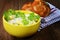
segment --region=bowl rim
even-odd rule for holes
[[[24,27],[28,27],[36,25],[39,23],[41,23],[41,16],[38,21],[38,22],[35,23],[30,25],[16,25],[18,26]],[[3,20],[3,23],[5,20],[6,23],[12,26],[17,26],[13,24],[8,23],[4,18],[4,14],[3,17],[2,16]],[[16,10],[16,12],[20,11],[24,11],[27,12],[28,11],[29,12],[28,10]],[[33,11],[30,11],[30,13],[31,12]]]

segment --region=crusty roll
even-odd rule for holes
[[[22,9],[25,10],[29,10],[35,12],[41,16],[41,17],[45,17],[49,15],[50,13],[50,8],[48,4],[42,0],[34,0],[32,3],[30,2],[23,5]]]

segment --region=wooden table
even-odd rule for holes
[[[21,8],[20,4],[22,4],[22,2],[24,2],[23,4],[26,2],[24,1],[29,1],[31,0],[0,0],[0,40],[60,40],[60,21],[53,24],[43,29],[39,32],[38,32],[34,35],[30,37],[26,38],[17,38],[10,35],[4,30],[2,22],[2,16],[4,11],[10,8],[16,9],[20,9]],[[60,8],[60,4],[59,6],[60,2],[60,0],[44,0],[51,3],[57,7]],[[20,1],[22,1],[21,3]],[[20,7],[19,8],[19,6],[20,6]]]

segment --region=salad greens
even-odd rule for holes
[[[20,17],[24,19],[25,19],[25,14],[21,12],[20,13]]]
[[[34,15],[35,17],[34,13],[30,13],[30,16],[27,18],[31,21],[35,20],[34,19]]]
[[[16,12],[16,14],[15,12],[16,18],[20,17],[20,13],[19,15],[20,12]]]
[[[7,21],[10,20],[10,16],[14,14],[16,12],[14,10],[10,9],[9,10],[4,12],[4,16]]]
[[[39,20],[40,16],[38,15],[33,14],[35,13],[30,13],[30,16],[27,18],[31,21],[35,20]]]
[[[22,18],[22,23],[25,25],[29,24],[29,20],[32,21],[34,20],[36,22],[39,20],[40,16],[39,15],[35,15],[35,13],[34,12],[30,13],[28,13],[29,15],[30,16],[26,17],[27,13],[25,16],[25,13],[21,12],[16,12],[16,11],[12,9],[8,9],[10,10],[4,12],[4,17],[6,21],[13,20],[16,18]],[[27,19],[26,20],[26,18],[27,18]],[[19,21],[20,21],[20,20],[19,19]]]
[[[29,21],[25,19],[24,20],[23,18],[22,23],[25,25],[29,24]]]

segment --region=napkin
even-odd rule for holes
[[[41,19],[41,24],[38,30],[39,32],[40,30],[41,29],[42,29],[56,22],[60,21],[60,10],[53,5],[47,2],[49,5],[51,10],[50,15],[46,17]]]

